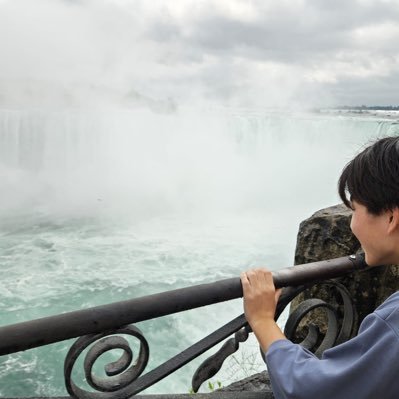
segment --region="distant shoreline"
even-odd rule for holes
[[[355,110],[364,111],[362,110],[369,111],[399,111],[399,106],[387,105],[378,105],[370,106],[363,105],[359,106],[346,106],[332,107],[329,109],[336,110]]]
[[[395,106],[384,107],[376,106],[369,107],[363,106],[357,106],[353,107],[346,107],[326,108],[314,109],[313,112],[321,114],[339,115],[352,116],[358,116],[360,115],[365,116],[382,117],[390,119],[399,119],[399,107]]]

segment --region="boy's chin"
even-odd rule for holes
[[[376,263],[377,259],[376,261],[375,257],[368,255],[370,254],[365,253],[365,260],[366,264],[370,267],[377,266],[378,264]]]
[[[374,256],[368,255],[366,252],[365,255],[365,260],[366,264],[370,267],[386,265],[393,263],[391,262],[390,262],[386,259],[378,258]]]

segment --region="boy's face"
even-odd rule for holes
[[[352,206],[353,212],[351,222],[351,229],[353,233],[359,241],[365,253],[365,257],[366,263],[370,266],[393,264],[397,263],[398,257],[397,248],[398,244],[396,236],[392,234],[391,224],[392,220],[392,212],[388,211],[384,211],[379,215],[370,214],[365,206],[360,204],[352,200]]]

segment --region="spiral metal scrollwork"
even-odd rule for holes
[[[304,301],[290,314],[285,326],[284,333],[288,339],[294,340],[299,324],[307,314],[316,309],[324,309],[326,313],[327,321],[326,331],[324,337],[320,332],[319,327],[313,323],[309,323],[307,327],[308,331],[307,335],[300,344],[315,353],[316,356],[321,357],[322,353],[326,350],[349,339],[353,331],[356,317],[355,310],[348,290],[340,283],[333,281],[327,281],[321,285],[334,289],[340,295],[343,306],[343,317],[338,317],[338,307],[317,298],[311,298]]]
[[[65,383],[68,393],[73,397],[81,399],[104,399],[115,398],[124,399],[136,393],[133,384],[143,371],[148,363],[149,355],[149,347],[147,342],[140,330],[134,326],[130,325],[112,331],[108,331],[98,334],[94,334],[81,337],[73,344],[68,353],[65,360],[64,369]],[[84,370],[87,383],[96,391],[93,392],[87,391],[77,386],[72,379],[72,373],[75,363],[84,350],[89,348],[84,360]],[[119,349],[124,352],[117,361],[108,364],[104,367],[107,378],[100,378],[94,374],[93,367],[98,358],[103,354],[113,349]],[[118,336],[115,334],[122,334],[132,336],[138,339],[140,343],[140,349],[136,360],[134,360],[134,355],[129,343],[124,337]]]
[[[339,315],[339,306],[332,305],[320,299],[314,298],[309,299],[301,303],[291,314],[286,323],[284,332],[288,339],[294,340],[300,321],[311,311],[318,308],[325,308],[328,320],[326,333],[322,336],[317,326],[313,323],[309,323],[307,336],[300,344],[310,350],[314,351],[316,356],[320,356],[327,349],[333,346],[344,342],[350,338],[354,328],[356,317],[356,313],[348,290],[341,284],[335,281],[331,280],[319,284],[319,286],[325,286],[334,291],[338,292],[343,310],[343,316]],[[251,330],[248,324],[239,330],[213,355],[204,361],[199,367],[193,376],[192,385],[194,392],[197,392],[203,382],[212,377],[219,371],[226,358],[238,350],[240,342],[245,342]],[[310,286],[285,287],[277,305],[275,318],[278,319],[286,307],[293,299]],[[261,350],[261,356],[264,357],[264,353]]]
[[[126,399],[145,389],[183,366],[232,334],[234,334],[216,353],[202,363],[193,376],[192,384],[194,391],[198,391],[202,383],[216,374],[222,366],[225,359],[236,351],[242,342],[246,341],[251,330],[243,314],[228,323],[201,340],[141,377],[149,358],[149,346],[140,330],[132,325],[123,327],[117,330],[107,331],[103,333],[89,335],[79,338],[73,345],[67,355],[64,368],[65,382],[69,394],[73,397],[79,399]],[[294,340],[300,321],[311,311],[318,308],[326,309],[328,324],[325,335],[320,333],[319,328],[309,323],[307,337],[300,344],[316,353],[317,357],[321,355],[323,351],[350,338],[353,331],[356,318],[356,314],[348,291],[343,285],[333,281],[329,281],[322,284],[339,293],[339,299],[336,305],[331,305],[320,299],[312,298],[301,303],[291,314],[286,323],[285,332],[287,338]],[[93,367],[99,356],[113,349],[118,349],[124,352],[117,361],[108,364],[104,367],[107,378],[100,378],[93,373]],[[84,369],[87,383],[94,391],[87,391],[76,385],[72,379],[72,371],[78,358],[87,349],[84,361]],[[280,316],[284,309],[297,295],[309,287],[302,286],[285,288],[280,298],[276,311],[276,319]],[[136,360],[127,340],[119,334],[131,335],[140,341],[140,349]]]
[[[197,393],[201,385],[207,380],[214,376],[221,368],[225,360],[239,349],[240,343],[245,342],[252,331],[245,319],[244,315],[242,315],[243,321],[244,319],[243,327],[237,328],[233,337],[227,340],[219,350],[213,355],[208,358],[198,367],[193,376],[192,381],[192,390]],[[305,289],[304,285],[299,287],[290,287],[284,289],[277,306],[276,313],[277,318],[282,313],[285,308],[292,299]]]

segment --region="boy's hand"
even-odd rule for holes
[[[282,289],[276,290],[273,281],[272,273],[266,269],[261,269],[254,269],[241,273],[241,280],[243,288],[244,300],[244,310],[246,318],[257,338],[263,350],[266,351],[271,342],[278,339],[284,339],[285,337],[274,321],[276,306]]]

